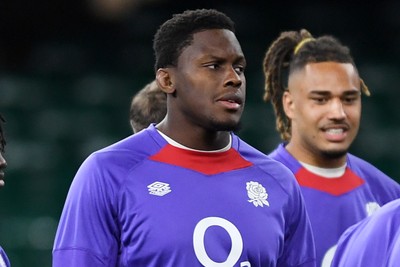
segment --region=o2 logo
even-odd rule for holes
[[[196,256],[202,265],[208,267],[232,267],[236,264],[240,257],[243,251],[243,241],[240,233],[238,229],[232,223],[225,219],[217,217],[208,217],[201,220],[196,226],[194,230],[193,237],[193,241],[194,249]],[[231,250],[228,255],[224,262],[216,262],[211,259],[208,255],[205,248],[204,239],[206,230],[212,226],[218,226],[224,229],[229,235],[231,239]],[[251,267],[250,262],[246,261],[241,263],[240,262],[240,267]]]

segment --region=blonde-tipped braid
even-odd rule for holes
[[[293,53],[294,53],[295,56],[303,46],[303,45],[307,43],[315,40],[315,39],[310,37],[308,38],[303,39],[300,43],[299,41],[298,45],[295,48]]]
[[[360,86],[361,90],[366,96],[370,96],[371,94],[368,87],[367,86],[363,80],[363,79],[360,78]]]

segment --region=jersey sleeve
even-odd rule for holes
[[[398,261],[393,265],[394,261],[399,258],[398,248],[400,247],[400,233],[399,229],[400,223],[400,200],[398,199],[387,204],[380,209],[375,213],[363,220],[347,229],[340,239],[337,248],[331,267],[342,266],[362,267],[365,266],[388,266],[386,267],[398,266]]]
[[[104,162],[100,163],[96,155],[91,155],[82,165],[78,171],[71,185],[62,213],[58,227],[53,248],[53,267],[76,266],[116,266],[118,250],[118,229],[116,221],[116,214],[115,199],[116,189],[109,171],[104,166]]]
[[[286,223],[284,249],[283,253],[278,262],[278,266],[283,267],[283,266],[298,267],[311,267],[316,266],[316,261],[314,240],[310,222],[308,215],[306,211],[305,204],[299,187],[293,177],[293,182],[290,186],[291,190],[289,193],[289,200],[285,212],[287,224]]]

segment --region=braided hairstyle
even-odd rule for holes
[[[5,121],[4,117],[0,114],[0,152],[3,153],[4,153],[6,144],[5,135],[3,129],[3,127],[2,127],[5,122]]]
[[[265,92],[263,98],[265,102],[271,101],[276,117],[276,128],[281,137],[284,141],[289,141],[291,137],[291,121],[285,114],[282,102],[283,93],[287,90],[288,77],[295,71],[301,69],[310,63],[327,62],[351,63],[356,69],[354,61],[350,53],[349,48],[341,44],[336,38],[327,35],[316,38],[314,38],[307,30],[303,29],[299,31],[292,31],[282,32],[278,38],[273,42],[268,49],[264,58],[263,65],[265,80]],[[368,88],[361,78],[360,81],[361,91],[368,96],[370,95]]]

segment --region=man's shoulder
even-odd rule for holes
[[[277,164],[277,162],[269,156],[246,142],[242,139],[236,136],[236,140],[234,140],[233,147],[239,152],[241,156],[254,163],[254,164],[263,163]]]
[[[96,151],[94,154],[102,154],[105,156],[109,155],[113,157],[125,157],[128,155],[139,157],[147,156],[152,154],[159,150],[163,145],[164,140],[162,138],[155,136],[154,131],[144,130],[140,132],[129,136],[106,147]]]
[[[375,166],[367,161],[359,157],[349,153],[347,155],[347,163],[349,168],[354,172],[361,176],[371,177],[379,179],[379,177],[382,177],[389,178],[388,176]]]
[[[242,139],[236,136],[237,144],[233,144],[233,146],[241,155],[254,163],[264,163],[271,164],[280,168],[282,167],[286,169],[286,167],[278,161],[273,158],[270,156],[251,145]]]
[[[348,161],[347,159],[348,166],[351,170],[354,173],[366,181],[366,183],[372,191],[384,198],[386,203],[389,200],[400,197],[400,185],[393,179],[386,174],[370,163],[354,155],[348,154]]]
[[[113,144],[93,152],[87,157],[82,165],[87,168],[102,169],[118,169],[122,172],[124,168],[127,171],[137,164],[148,158],[159,151],[163,145],[161,140],[154,140],[158,138],[151,135],[154,135],[146,131],[146,130],[127,137]]]
[[[241,155],[249,161],[255,165],[270,177],[280,184],[284,187],[290,184],[295,184],[296,182],[293,174],[291,170],[281,162],[274,159],[250,145],[240,139],[238,140],[241,142],[238,150]]]

